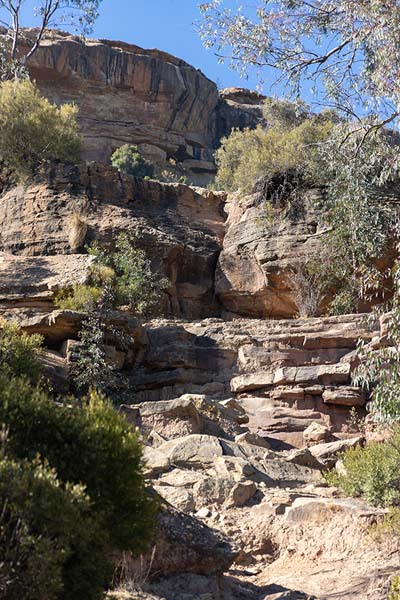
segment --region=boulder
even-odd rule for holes
[[[366,401],[365,394],[359,388],[353,387],[347,387],[341,386],[343,387],[327,389],[323,392],[322,396],[324,403],[329,404],[340,405],[352,407],[363,406]]]
[[[255,446],[261,447],[262,448],[269,449],[270,445],[266,439],[262,437],[255,433],[249,432],[245,432],[240,434],[235,437],[235,443],[239,445],[244,444],[249,444]]]
[[[308,467],[314,469],[323,470],[324,466],[310,451],[307,447],[302,449],[294,449],[286,455],[285,459],[289,462]]]
[[[221,445],[218,439],[213,436],[193,434],[178,439],[169,441],[159,446],[158,451],[166,456],[172,465],[183,468],[203,468],[204,465],[213,463],[215,457],[222,456],[223,452]]]
[[[349,449],[360,445],[364,442],[364,438],[361,436],[360,436],[349,439],[342,439],[328,443],[320,444],[312,446],[309,449],[312,455],[320,461],[331,466],[335,464],[337,455]]]
[[[129,421],[138,426],[145,435],[153,431],[160,435],[167,440],[182,437],[186,435],[200,433],[202,428],[202,420],[193,402],[187,398],[180,398],[175,400],[167,401],[140,403],[132,406],[122,405],[120,410],[124,412],[127,416]]]
[[[138,560],[132,562],[130,566],[130,572],[139,577],[144,574],[157,578],[176,573],[220,574],[228,570],[238,554],[238,549],[221,533],[210,528],[197,519],[169,506],[163,506],[157,517],[154,538],[151,550]]]
[[[321,423],[317,422],[313,422],[303,431],[303,436],[306,443],[316,443],[330,440],[331,433],[328,427]]]

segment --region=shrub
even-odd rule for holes
[[[112,166],[122,173],[128,175],[139,177],[152,177],[154,172],[154,168],[140,153],[136,145],[130,145],[126,144],[115,150],[111,157],[111,162]]]
[[[221,146],[216,152],[215,157],[218,170],[216,180],[216,186],[229,191],[240,190],[245,193],[251,193],[256,182],[261,178],[269,179],[278,173],[284,173],[288,171],[296,172],[299,178],[312,181],[315,186],[321,179],[321,170],[317,158],[317,150],[318,144],[326,139],[332,126],[330,121],[319,121],[315,118],[310,117],[291,129],[281,124],[269,129],[259,126],[253,130],[247,129],[243,131],[235,130],[226,138],[222,140]]]
[[[339,125],[333,129],[329,141],[320,147],[320,167],[325,173],[327,185],[326,192],[322,197],[320,207],[323,211],[328,232],[322,239],[329,252],[330,260],[324,264],[324,277],[327,285],[337,292],[331,307],[331,314],[342,314],[357,311],[360,301],[381,299],[388,287],[385,268],[378,269],[378,265],[384,263],[396,224],[396,216],[391,197],[396,195],[389,190],[398,177],[397,157],[398,146],[393,145],[385,133],[380,132],[369,134],[360,148],[360,137],[354,134],[349,137],[349,125]]]
[[[400,576],[396,576],[392,579],[389,593],[388,600],[400,600]]]
[[[387,340],[384,346],[373,350],[361,341],[358,346],[358,352],[360,364],[353,374],[353,383],[371,392],[370,410],[376,422],[383,424],[391,424],[400,420],[400,265],[398,261],[393,270],[394,280],[394,296],[388,307],[392,309],[387,315]]]
[[[91,515],[90,499],[86,495],[82,486],[60,483],[55,471],[37,460],[33,462],[15,460],[7,456],[0,458],[0,505],[2,509],[0,516],[0,578],[8,600],[76,600],[80,598],[87,600],[97,600],[103,597],[103,588],[107,571],[103,538],[99,525]]]
[[[9,430],[9,452],[20,459],[34,460],[38,454],[48,461],[51,468],[55,469],[61,481],[76,484],[83,484],[90,499],[93,513],[99,521],[110,548],[138,552],[145,548],[150,536],[154,505],[146,493],[142,473],[142,450],[137,434],[132,432],[124,417],[120,416],[106,400],[94,392],[87,398],[78,402],[72,399],[56,405],[41,388],[31,386],[24,378],[11,380],[6,375],[0,374],[0,420]]]
[[[325,475],[329,484],[339,486],[348,496],[361,496],[374,505],[388,506],[400,503],[400,429],[396,428],[390,441],[382,444],[374,443],[368,444],[365,448],[359,447],[349,450],[341,456],[345,469],[342,475],[333,470]]]
[[[77,108],[67,104],[57,107],[41,96],[35,84],[27,80],[4,81],[0,86],[0,162],[5,170],[17,179],[21,180],[34,173],[38,168],[51,160],[78,161],[80,157],[81,141],[78,133],[77,114]]]
[[[37,382],[42,374],[42,368],[39,359],[39,354],[43,339],[40,335],[29,335],[21,330],[17,325],[4,323],[0,328],[0,368],[7,371],[13,376],[25,376],[33,382]]]
[[[113,289],[114,301],[114,306],[129,305],[130,309],[137,314],[146,313],[157,301],[161,291],[168,284],[165,280],[157,278],[152,271],[151,262],[144,251],[136,247],[134,238],[130,239],[127,234],[123,233],[116,238],[115,249],[112,253],[96,242],[89,248],[89,253],[95,257],[97,265],[92,277],[103,279],[107,268],[109,274],[114,273],[116,277],[108,279]]]
[[[58,308],[66,310],[72,310],[85,312],[89,310],[99,302],[101,298],[102,292],[101,288],[93,285],[78,284],[74,284],[72,289],[61,289],[56,295],[54,302]]]

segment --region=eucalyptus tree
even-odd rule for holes
[[[92,31],[93,25],[98,16],[101,0],[38,0],[32,9],[28,8],[30,15],[30,20],[34,19],[38,26],[28,35],[24,22],[27,12],[26,0],[0,0],[0,25],[5,28],[0,40],[0,76],[2,80],[21,75],[25,72],[25,65],[41,45],[46,34],[50,29],[65,28],[86,35]]]
[[[200,32],[206,46],[215,49],[221,61],[229,60],[232,66],[243,74],[251,67],[276,71],[276,79],[288,85],[292,94],[300,96],[303,84],[312,85],[321,103],[335,107],[355,118],[369,114],[368,126],[361,122],[365,135],[377,128],[397,122],[400,112],[400,0],[259,0],[236,10],[227,8],[225,0],[214,0],[202,4],[200,8],[204,16],[200,25]]]

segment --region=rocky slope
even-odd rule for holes
[[[391,576],[398,571],[398,540],[373,537],[373,527],[385,514],[360,501],[341,498],[338,490],[327,487],[321,472],[335,464],[341,451],[366,441],[350,420],[350,414],[365,415],[366,396],[351,384],[351,374],[357,363],[356,344],[362,338],[374,348],[385,342],[386,320],[370,320],[361,315],[296,319],[297,308],[288,274],[298,258],[316,252],[325,228],[316,206],[323,190],[305,189],[297,206],[284,205],[268,211],[262,194],[242,197],[179,184],[168,184],[125,177],[103,164],[93,162],[76,167],[54,164],[45,179],[0,191],[0,319],[17,321],[26,332],[43,334],[45,347],[42,359],[57,391],[68,391],[83,313],[55,310],[54,299],[58,289],[86,280],[91,261],[83,247],[95,237],[111,247],[119,232],[130,232],[151,257],[156,276],[169,279],[156,314],[140,320],[125,311],[109,314],[110,324],[126,333],[123,347],[116,338],[107,339],[106,356],[121,381],[119,409],[143,434],[146,478],[163,503],[151,552],[137,561],[123,559],[120,590],[109,598],[121,600],[385,600]],[[164,53],[106,41],[85,41],[58,33],[49,39],[30,66],[42,89],[56,101],[74,100],[79,103],[88,156],[106,159],[112,148],[126,141],[139,143],[157,161],[173,156],[201,177],[211,172],[210,153],[219,139],[233,127],[255,126],[261,117],[259,95],[242,90],[226,90],[219,100],[215,86],[190,66]]]

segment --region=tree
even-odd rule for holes
[[[125,144],[114,151],[111,157],[112,166],[117,169],[121,173],[138,177],[152,177],[154,173],[154,168],[140,153],[136,145]]]
[[[293,94],[299,98],[304,82],[309,87],[311,80],[319,102],[339,108],[347,114],[358,118],[367,111],[371,118],[366,126],[361,120],[360,125],[366,136],[373,129],[398,121],[400,106],[400,39],[399,35],[400,3],[396,0],[258,0],[255,7],[234,11],[224,6],[224,0],[215,0],[201,4],[204,19],[200,27],[200,33],[206,46],[215,48],[221,61],[228,59],[233,67],[245,75],[250,67],[278,72],[277,79],[286,83]]]
[[[15,179],[23,179],[36,172],[38,168],[52,160],[62,160],[76,162],[80,159],[81,142],[76,118],[78,109],[72,105],[67,104],[57,107],[41,96],[35,84],[26,79],[0,82],[0,163],[7,175],[11,174]]]
[[[38,0],[33,10],[35,16],[38,20],[38,26],[33,36],[28,35],[24,30],[23,19],[25,0],[0,0],[0,25],[6,27],[7,31],[3,38],[0,49],[0,79],[6,79],[20,74],[29,60],[39,48],[47,31],[52,29],[69,27],[78,33],[89,34],[98,15],[98,11],[101,0]]]
[[[324,174],[326,186],[320,205],[328,228],[322,239],[326,260],[321,261],[320,266],[326,286],[336,291],[330,309],[332,314],[346,314],[357,311],[361,301],[382,300],[389,294],[387,261],[397,224],[396,213],[396,191],[399,178],[398,157],[398,146],[390,136],[382,131],[371,132],[360,148],[360,133],[349,136],[349,126],[344,124],[334,127],[328,142],[320,146],[319,167]]]

